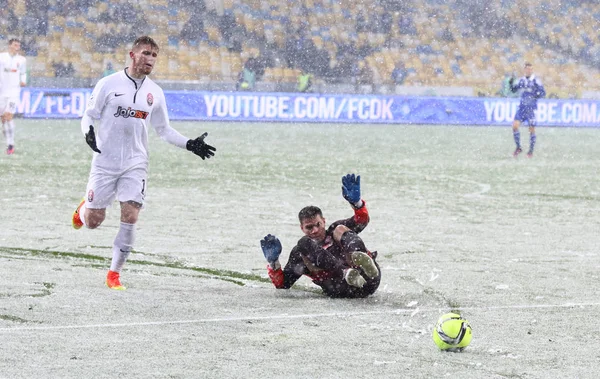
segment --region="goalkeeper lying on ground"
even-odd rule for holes
[[[279,257],[283,248],[278,238],[270,234],[260,240],[264,256],[270,264],[267,266],[269,277],[277,289],[288,289],[303,275],[307,275],[330,297],[358,298],[368,296],[374,293],[380,284],[381,274],[379,266],[375,261],[377,254],[368,250],[358,234],[369,224],[369,215],[365,204],[360,195],[360,176],[349,174],[342,178],[342,194],[354,209],[354,216],[348,219],[336,221],[326,229],[322,212],[317,206],[307,206],[299,212],[300,227],[305,234],[291,251],[287,265],[282,270]]]

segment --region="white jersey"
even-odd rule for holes
[[[18,99],[20,97],[21,83],[26,83],[27,79],[26,64],[26,58],[18,54],[11,56],[8,52],[0,53],[0,96],[8,98]]]
[[[182,135],[170,126],[164,92],[157,84],[147,77],[143,81],[135,80],[128,75],[125,69],[101,79],[96,85],[90,98],[81,121],[81,128],[84,135],[89,131],[89,126],[94,124],[94,120],[100,120],[95,125],[95,129],[97,145],[101,153],[94,153],[92,167],[111,174],[119,173],[136,166],[148,166],[148,122],[152,125],[158,135],[166,141],[181,148],[185,148],[188,139]]]

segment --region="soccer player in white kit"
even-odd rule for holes
[[[101,79],[95,86],[81,121],[81,127],[87,143],[94,152],[85,198],[74,212],[72,219],[73,227],[79,230],[84,224],[87,228],[95,229],[104,221],[106,208],[116,199],[120,202],[121,210],[120,227],[113,244],[111,265],[106,278],[106,284],[109,288],[122,290],[126,288],[120,283],[120,272],[131,251],[134,241],[136,224],[146,193],[148,161],[148,122],[163,139],[176,146],[187,149],[204,159],[212,157],[216,149],[203,141],[207,133],[193,140],[185,137],[170,126],[163,90],[148,77],[155,65],[160,48],[151,37],[143,36],[135,40],[129,55],[132,60],[131,66]],[[98,120],[96,133],[94,129],[94,120]]]
[[[21,44],[18,39],[13,38],[8,41],[8,51],[0,54],[0,110],[3,134],[5,138],[7,146],[6,154],[10,155],[14,153],[14,143],[15,126],[13,116],[16,111],[20,96],[21,87],[25,86],[27,81],[26,64],[26,58],[18,54],[20,50]]]

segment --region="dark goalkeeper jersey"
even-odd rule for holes
[[[320,248],[327,250],[337,262],[329,262],[327,263],[337,265],[336,269],[326,270],[316,277],[308,268],[303,258],[298,245],[293,248],[290,254],[288,262],[283,270],[284,276],[282,286],[277,288],[290,288],[302,275],[306,275],[312,278],[318,286],[323,279],[334,278],[341,279],[343,274],[342,270],[349,267],[345,259],[341,246],[334,242],[333,237],[333,231],[339,225],[344,225],[354,232],[359,233],[368,225],[370,219],[367,208],[365,204],[362,208],[356,209],[353,217],[347,219],[339,220],[333,223],[327,228],[325,240],[320,244]]]

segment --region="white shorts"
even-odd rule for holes
[[[1,114],[8,113],[12,114],[16,113],[17,109],[17,106],[19,99],[15,97],[10,97],[0,96],[0,112]]]
[[[118,174],[112,174],[92,169],[88,181],[86,193],[86,207],[92,209],[104,209],[111,205],[116,198],[120,202],[127,202],[132,201],[143,205],[147,187],[147,168],[137,166]]]

